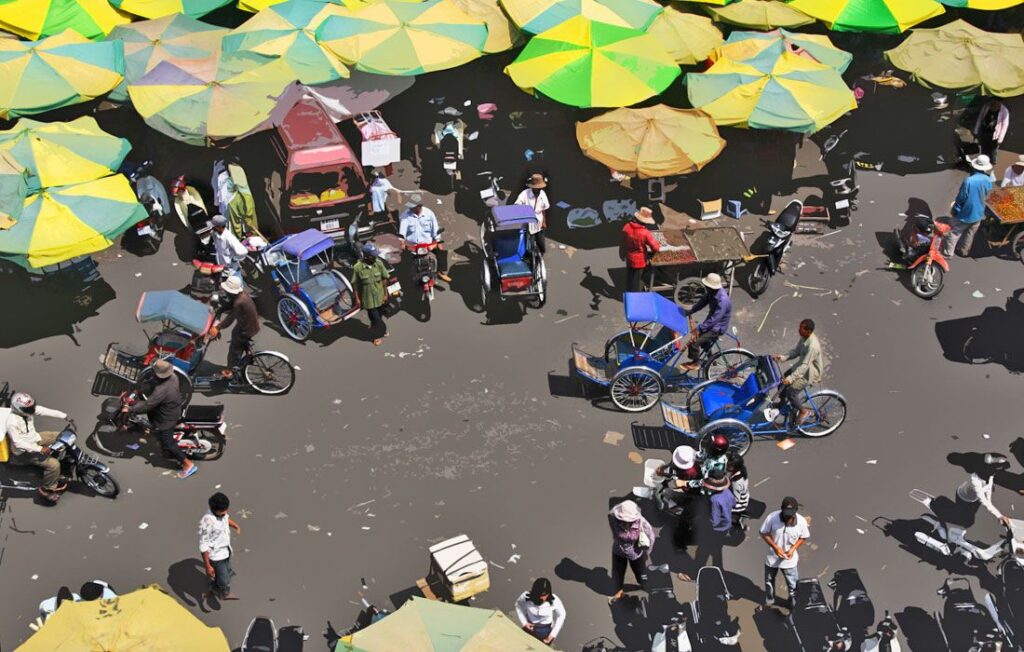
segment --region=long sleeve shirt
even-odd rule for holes
[[[638,559],[654,545],[655,535],[653,528],[649,522],[642,517],[636,522],[628,524],[622,523],[609,515],[609,520],[613,535],[613,555],[631,560]],[[651,547],[640,547],[640,535],[642,531]]]
[[[183,399],[180,392],[178,379],[175,374],[168,378],[160,381],[149,396],[145,400],[137,402],[129,407],[129,413],[144,413],[148,416],[150,424],[155,431],[162,432],[173,429],[182,416],[183,404]]]
[[[226,267],[232,268],[237,267],[238,263],[248,255],[248,251],[245,247],[230,229],[225,228],[223,232],[219,234],[214,232],[212,238],[213,238],[216,260],[217,264]]]
[[[236,331],[241,338],[252,339],[259,332],[260,326],[258,312],[254,301],[248,293],[243,292],[235,296],[228,313],[219,323],[219,328],[225,328],[237,321]]]
[[[660,245],[647,227],[640,223],[631,221],[623,227],[623,236],[622,249],[627,266],[632,269],[644,269],[647,265],[647,251],[650,250],[652,254],[657,254],[660,250]]]
[[[733,513],[744,513],[748,508],[750,499],[749,484],[748,478],[744,477],[732,477],[730,487],[735,499],[735,503],[733,509]]]
[[[529,599],[529,591],[522,593],[515,602],[515,609],[521,625],[531,624],[536,625],[551,625],[552,629],[550,635],[556,639],[565,622],[566,610],[561,600],[555,595],[551,595],[549,600],[538,605]]]
[[[6,420],[5,429],[11,448],[11,454],[37,453],[41,452],[41,439],[36,429],[33,415],[24,416],[11,411]],[[63,419],[67,417],[66,413],[36,405],[35,416],[51,417]]]
[[[786,354],[784,361],[796,360],[795,364],[786,372],[785,378],[791,381],[799,379],[805,379],[809,385],[819,383],[822,377],[824,362],[820,343],[816,335],[811,333],[809,337],[800,340],[794,349]]]
[[[1008,108],[1004,105],[1000,107],[997,117],[995,120],[995,126],[993,132],[993,138],[997,143],[1002,143],[1008,130],[1010,118]],[[991,111],[991,104],[986,104],[979,114],[974,127],[974,133],[976,134],[980,131],[988,113]]]
[[[963,181],[956,197],[951,215],[961,222],[970,224],[980,221],[984,216],[986,199],[993,186],[991,178],[988,174],[980,172],[974,172]]]
[[[727,332],[731,319],[732,306],[730,297],[724,287],[712,292],[706,292],[702,298],[695,304],[688,314],[692,314],[707,306],[709,310],[707,317],[696,327],[700,333],[713,333],[720,335]]]
[[[736,501],[732,492],[728,488],[712,493],[710,499],[710,516],[712,529],[717,532],[728,532],[732,527],[732,514]]]
[[[401,216],[398,235],[409,244],[428,244],[438,241],[439,226],[435,213],[423,206],[418,214],[410,210],[404,211]]]
[[[218,517],[211,512],[207,512],[200,520],[198,532],[199,544],[199,550],[200,554],[209,553],[209,561],[218,561],[226,559],[231,555],[230,531],[228,515]]]

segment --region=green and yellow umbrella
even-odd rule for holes
[[[456,67],[480,57],[487,38],[487,28],[483,21],[471,17],[448,0],[430,0],[420,3],[411,3],[398,0],[381,0],[376,3],[353,11],[347,15],[329,16],[316,31],[317,40],[329,51],[345,62],[365,72],[389,75],[416,75]]]
[[[681,72],[678,65],[653,36],[632,29],[595,22],[578,15],[531,39],[517,58],[505,71],[519,87],[528,92],[537,91],[561,103],[579,107],[614,107],[629,106],[663,92]]]
[[[853,58],[851,54],[834,46],[827,36],[789,32],[782,28],[769,32],[733,31],[724,44],[716,49],[711,56],[712,60],[726,58],[743,62],[760,56],[765,52],[773,52],[776,56],[786,51],[809,57],[813,60],[827,65],[841,72],[845,72]]]
[[[922,84],[957,90],[980,88],[984,93],[1001,97],[1011,97],[1024,93],[1024,38],[1018,33],[986,33],[961,19],[934,29],[916,29],[897,47],[886,52],[886,56],[896,66],[909,72]]]
[[[28,195],[28,171],[8,153],[0,151],[0,229],[6,229],[11,227],[20,215],[25,199]]]
[[[483,48],[483,53],[495,53],[505,51],[520,44],[523,38],[523,34],[508,17],[502,9],[498,0],[449,0],[468,15],[484,22],[488,30],[488,35]]]
[[[817,131],[857,107],[854,95],[834,68],[788,51],[779,54],[767,51],[754,58],[740,63],[727,58],[718,60],[704,73],[687,74],[687,91],[691,104],[709,114],[719,126],[735,125],[761,129],[778,129],[807,133]]]
[[[93,117],[83,116],[69,122],[40,122],[26,118],[19,120],[10,130],[0,131],[0,152],[9,156],[26,170],[29,190],[35,192],[48,187],[68,185],[88,181],[107,176],[118,170],[131,149],[130,141],[107,133],[101,129]]]
[[[92,100],[109,92],[123,80],[124,62],[122,46],[120,42],[93,42],[68,29],[61,34],[38,41],[19,41],[0,38],[0,119],[45,112],[50,110]]]
[[[737,0],[687,0],[690,2],[698,3],[708,5],[720,6],[724,6],[736,1]]]
[[[41,268],[108,248],[114,239],[132,225],[146,218],[146,210],[138,201],[128,179],[122,175],[114,175],[74,185],[49,188],[28,198],[16,223],[8,230],[0,231],[0,256],[27,256],[31,267]]]
[[[709,18],[694,14],[682,12],[674,8],[670,7],[656,17],[648,29],[648,33],[656,38],[677,63],[685,65],[694,65],[707,59],[715,48],[723,43],[723,35],[713,24]]]
[[[107,40],[123,42],[125,65],[125,79],[109,94],[109,99],[122,102],[127,100],[127,85],[133,83],[162,61],[170,59],[198,59],[210,57],[219,50],[221,37],[229,31],[180,14],[118,26],[108,35]]]
[[[500,0],[509,16],[525,33],[536,34],[549,30],[570,19],[579,16],[597,22],[640,30],[645,30],[663,9],[661,5],[651,0]]]
[[[233,0],[108,0],[112,5],[125,12],[147,19],[153,19],[178,14],[182,14],[194,18],[199,18],[217,9],[230,4]]]
[[[261,11],[223,38],[223,49],[225,53],[245,51],[271,57],[280,57],[293,71],[293,76],[305,84],[318,84],[349,77],[348,68],[316,41],[315,31],[327,17],[348,12],[346,8],[329,0],[289,0]]]
[[[619,172],[644,178],[653,178],[692,173],[700,170],[724,149],[725,143],[712,119],[703,111],[678,109],[659,104],[652,107],[637,109],[617,109],[576,125],[577,140],[584,154]]]
[[[58,34],[70,29],[89,39],[101,38],[108,33],[116,26],[130,22],[130,17],[114,9],[107,0],[0,0],[0,28],[31,40],[36,40],[42,37]]]
[[[885,33],[900,33],[919,23],[944,13],[944,7],[935,0],[792,0],[788,6],[826,23],[831,30],[839,31]]]
[[[192,60],[164,61],[128,88],[130,98],[137,111],[149,126],[171,137],[186,143],[201,146],[246,134],[268,117],[276,105],[276,99],[293,80],[291,68],[280,59],[269,60],[262,56],[245,53],[236,53],[229,56]]]
[[[765,30],[781,27],[792,28],[803,26],[813,23],[814,19],[800,11],[778,0],[741,0],[722,7],[707,7],[708,10],[716,20],[743,27]]]
[[[959,8],[966,8],[970,9],[991,11],[1007,9],[1021,4],[1024,0],[938,0],[948,6]]]

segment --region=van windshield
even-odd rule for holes
[[[294,206],[301,206],[338,201],[364,194],[366,190],[362,180],[352,166],[346,166],[341,168],[340,172],[335,170],[297,173],[292,177],[290,203]]]

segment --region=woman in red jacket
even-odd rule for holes
[[[651,257],[660,250],[660,246],[647,227],[655,225],[652,209],[643,207],[633,215],[633,219],[623,227],[623,239],[620,252],[620,257],[624,258],[627,266],[627,292],[640,292],[643,288],[642,280],[644,271],[649,265],[648,249]]]

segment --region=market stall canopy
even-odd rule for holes
[[[0,0],[0,28],[31,40],[36,40],[42,37],[58,34],[70,29],[89,39],[101,38],[108,33],[116,26],[130,22],[130,17],[114,9],[107,0]]]
[[[450,0],[454,4],[471,17],[481,20],[486,24],[488,31],[488,36],[483,48],[484,53],[495,53],[505,51],[519,45],[523,39],[523,34],[503,11],[498,0]]]
[[[808,25],[814,22],[813,18],[779,0],[741,0],[722,7],[707,7],[708,10],[716,20],[733,24],[738,26],[757,29],[771,29],[779,27],[792,28]]]
[[[0,132],[0,152],[8,155],[26,170],[29,190],[34,193],[44,188],[80,183],[107,176],[118,170],[132,147],[128,140],[111,135],[101,129],[93,117],[84,116],[69,122],[40,122],[25,118],[21,119],[10,129]]]
[[[198,60],[173,60],[160,63],[128,89],[131,102],[149,126],[171,137],[186,143],[201,146],[241,136],[266,119],[276,105],[278,97],[293,79],[290,67],[283,61],[246,53],[237,53],[232,55]]]
[[[736,61],[748,61],[768,52],[781,55],[783,51],[788,51],[829,66],[842,73],[847,69],[853,58],[852,54],[834,46],[827,36],[789,32],[783,29],[778,29],[768,32],[733,31],[725,42],[711,54],[712,61],[727,58]]]
[[[659,104],[652,107],[637,109],[617,109],[576,125],[577,140],[584,154],[618,172],[643,178],[655,178],[696,172],[719,155],[726,145],[711,117],[701,111],[678,109]]]
[[[662,10],[662,6],[650,0],[501,0],[503,6],[510,17],[525,33],[536,34],[552,29],[570,19],[581,16],[592,21],[644,31]]]
[[[722,59],[715,62],[706,72],[687,74],[688,96],[692,105],[708,113],[719,126],[734,125],[763,129],[778,129],[807,133],[815,132],[857,107],[854,95],[834,68],[787,51],[779,55],[767,51],[753,59],[744,62]]]
[[[109,94],[109,99],[122,102],[127,100],[127,86],[140,79],[160,62],[170,59],[202,59],[213,55],[219,50],[221,38],[229,31],[180,14],[137,22],[117,27],[107,36],[107,40],[123,42],[125,65],[124,80]]]
[[[349,15],[327,17],[316,32],[317,40],[328,50],[345,62],[365,72],[393,75],[416,75],[456,67],[480,57],[487,38],[487,28],[484,22],[468,15],[449,0],[430,0],[420,3],[412,3],[399,0],[381,0],[375,4],[354,10]]]
[[[632,105],[659,94],[666,89],[681,72],[678,65],[653,36],[631,29],[597,22],[578,16],[532,38],[517,58],[505,71],[520,88],[529,93],[536,91],[561,103],[579,107],[619,107]]]
[[[125,67],[121,42],[92,42],[69,29],[61,34],[36,41],[19,41],[0,38],[0,118],[8,118],[39,113],[92,100],[109,92],[121,82]]]
[[[911,73],[923,85],[959,90],[979,88],[986,94],[1002,97],[1010,97],[1024,93],[1024,38],[1018,33],[986,33],[961,19],[934,29],[916,29],[897,47],[886,52],[886,56],[896,66]]]
[[[685,65],[694,65],[707,59],[715,48],[723,43],[723,35],[713,24],[709,18],[695,14],[682,12],[672,7],[668,7],[654,19],[647,32],[656,38],[677,63]]]
[[[198,18],[229,4],[234,0],[109,0],[110,4],[125,12],[147,19],[154,19],[179,14],[194,18]]]
[[[356,648],[372,651],[463,652],[539,652],[549,648],[514,624],[501,611],[484,609],[413,597],[395,612],[353,635],[351,645]],[[349,651],[341,642],[337,651]]]
[[[943,5],[935,0],[792,0],[789,6],[826,23],[831,30],[840,31],[883,33],[900,33],[919,23],[944,13]]]
[[[152,585],[109,600],[65,602],[28,641],[18,648],[16,652],[78,652],[84,650],[102,650],[106,652],[134,652],[142,649],[148,652],[181,652],[185,650],[208,652],[229,652],[230,648],[220,628],[208,627],[157,586]]]
[[[1022,4],[1023,0],[938,0],[944,4],[951,7],[991,11],[1007,9]]]
[[[28,171],[8,153],[0,151],[0,229],[6,229],[11,227],[20,215],[25,199],[28,195]]]
[[[147,217],[146,209],[138,202],[134,191],[127,178],[122,175],[113,175],[79,184],[49,188],[28,198],[16,223],[7,230],[0,230],[0,254],[7,256],[25,255],[32,267],[41,268],[105,249],[111,245],[113,240],[128,228]]]

